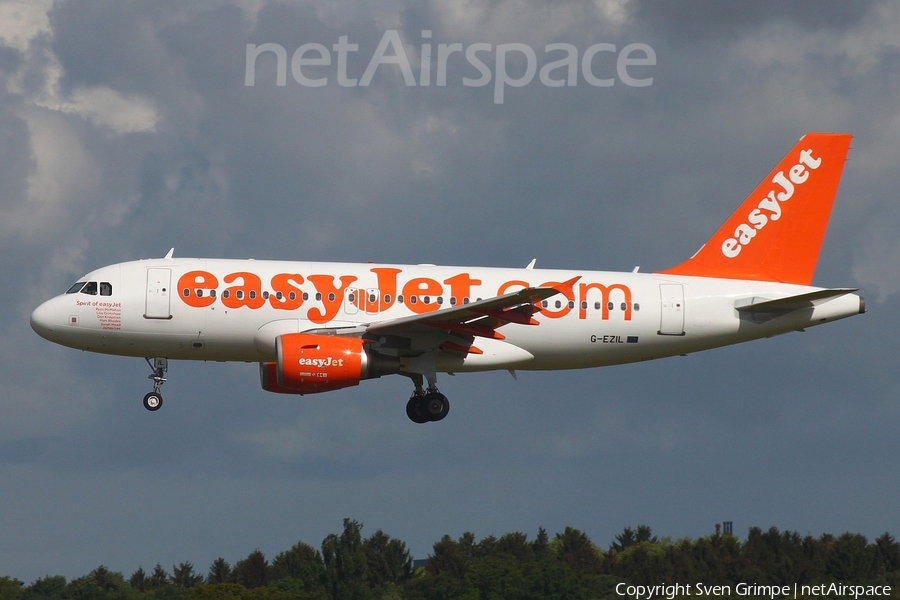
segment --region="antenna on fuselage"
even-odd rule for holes
[[[173,258],[174,251],[174,247],[172,247],[168,252],[164,258],[166,259],[170,259]]]

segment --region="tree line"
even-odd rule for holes
[[[477,539],[471,532],[454,539],[446,535],[434,544],[425,564],[416,568],[405,543],[379,530],[364,539],[360,522],[345,518],[342,533],[327,535],[318,549],[301,541],[269,560],[258,549],[233,564],[218,557],[204,574],[187,561],[173,566],[170,573],[159,563],[148,571],[141,566],[128,577],[100,566],[86,575],[69,581],[63,576],[46,576],[28,585],[9,576],[0,577],[0,600],[426,600],[463,599],[508,600],[625,598],[616,592],[617,584],[646,585],[702,582],[706,585],[736,585],[741,582],[768,585],[837,583],[892,586],[891,598],[900,598],[900,544],[887,532],[870,542],[861,534],[803,536],[796,532],[752,527],[743,541],[732,535],[715,535],[693,539],[658,539],[647,526],[627,527],[604,549],[594,544],[584,532],[568,527],[551,538],[543,527],[532,540],[520,532]]]

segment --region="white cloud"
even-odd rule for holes
[[[39,35],[50,31],[48,13],[56,0],[5,0],[0,3],[0,41],[5,45],[21,51],[27,50],[32,41]]]
[[[434,4],[434,9],[439,14],[443,36],[455,42],[490,42],[495,39],[498,43],[516,42],[530,44],[541,51],[544,44],[557,41],[574,43],[578,40],[569,39],[573,31],[580,29],[579,25],[588,22],[592,24],[591,32],[598,37],[593,42],[610,41],[601,37],[618,31],[628,22],[631,0],[595,0],[591,3],[585,4],[579,2],[557,3],[534,2],[530,0],[503,0],[499,2],[487,3],[474,0],[450,0]]]
[[[43,86],[36,92],[26,91],[25,79],[33,77],[32,73],[23,68],[6,82],[7,90],[15,94],[22,95],[25,103],[69,114],[73,114],[118,133],[143,132],[155,131],[160,118],[155,107],[149,100],[133,95],[124,95],[106,86],[80,87],[67,94],[63,93],[59,84],[63,71],[57,56],[36,41],[43,36],[52,36],[48,13],[53,6],[55,0],[39,0],[32,2],[11,1],[0,5],[0,40],[4,45],[17,49],[29,58],[24,62],[39,64]]]
[[[71,205],[79,195],[96,189],[98,178],[98,169],[73,128],[62,115],[41,109],[32,108],[22,110],[21,116],[27,125],[30,136],[30,150],[34,163],[34,167],[28,177],[26,198],[21,202],[0,204],[0,231],[9,236],[53,235],[63,229],[71,215]]]

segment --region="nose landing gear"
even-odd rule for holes
[[[154,357],[151,363],[151,358],[144,358],[153,371],[148,377],[154,381],[154,390],[143,397],[143,404],[146,409],[150,411],[155,411],[160,409],[163,403],[163,397],[158,391],[166,379],[164,375],[167,370],[167,358],[163,357]]]

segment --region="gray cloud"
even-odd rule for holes
[[[257,547],[274,554],[301,539],[315,545],[347,515],[406,540],[421,557],[441,535],[581,527],[602,545],[626,525],[648,522],[660,536],[706,535],[722,519],[734,520],[739,534],[750,525],[874,535],[900,529],[893,506],[900,486],[880,461],[894,451],[898,418],[893,330],[898,300],[896,171],[898,79],[896,29],[900,14],[892,3],[796,3],[773,11],[768,3],[748,3],[726,13],[713,3],[573,2],[192,2],[70,2],[17,4],[19,19],[0,19],[0,238],[5,286],[0,287],[4,348],[0,353],[0,468],[7,493],[0,502],[0,564],[26,581],[53,572],[80,575],[102,563],[124,572],[188,560],[202,568],[220,554],[233,562]],[[441,426],[412,427],[402,413],[409,382],[393,377],[318,397],[285,398],[260,391],[254,365],[174,363],[163,410],[150,416],[139,404],[149,385],[142,360],[84,354],[48,345],[27,328],[29,310],[97,266],[176,251],[177,255],[522,266],[535,256],[539,266],[626,270],[666,268],[692,254],[799,137],[809,130],[851,131],[856,135],[815,281],[823,285],[861,285],[873,309],[863,317],[798,334],[656,363],[577,372],[463,375],[440,380],[454,407]],[[305,42],[333,45],[342,34],[361,47],[349,70],[358,78],[386,29],[397,29],[412,54],[423,42],[422,29],[433,30],[432,43],[527,43],[540,52],[546,43],[648,43],[658,56],[651,87],[509,87],[502,105],[493,104],[493,89],[463,87],[464,61],[452,62],[448,86],[406,87],[396,66],[382,66],[368,88],[275,86],[273,60],[260,61],[256,86],[244,86],[246,44],[279,43],[290,53]]]

